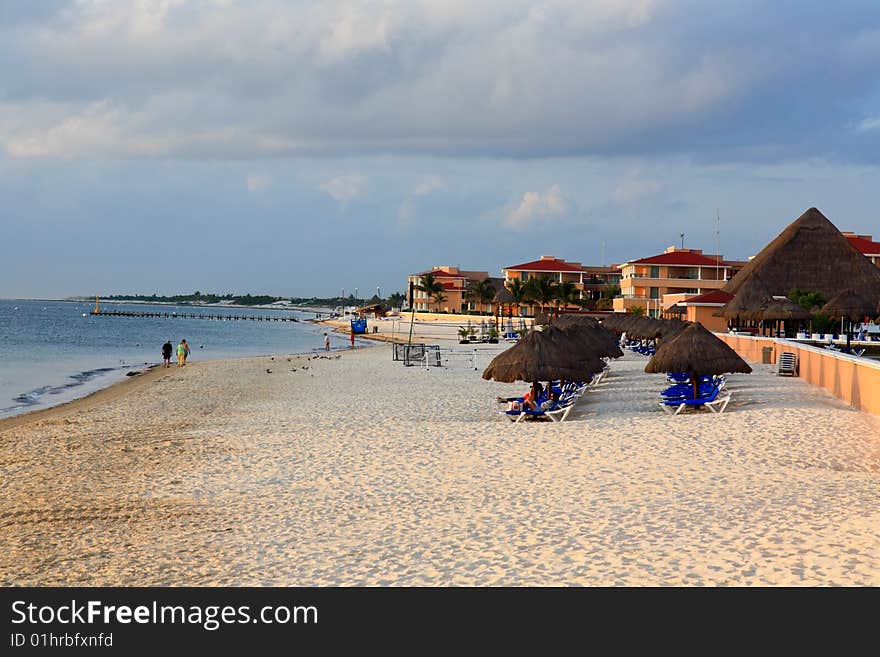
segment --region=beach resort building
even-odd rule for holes
[[[578,300],[598,300],[608,286],[620,285],[620,272],[616,267],[584,266],[580,263],[568,261],[549,255],[545,255],[534,261],[501,268],[506,287],[510,287],[513,281],[518,280],[525,284],[534,279],[547,279],[557,284],[572,283],[578,291]]]
[[[874,241],[871,235],[858,234],[847,231],[842,231],[842,235],[857,249],[876,266],[880,267],[880,243]]]
[[[470,309],[478,309],[482,306],[484,310],[491,312],[490,304],[482,304],[478,301],[468,300],[468,290],[473,284],[490,278],[487,271],[477,271],[461,270],[457,267],[447,266],[434,266],[431,270],[409,275],[408,280],[407,291],[412,286],[413,298],[409,300],[409,307],[418,311],[433,312],[455,313],[464,312]],[[429,297],[427,292],[416,289],[421,283],[424,276],[430,273],[442,288],[441,297]]]
[[[687,249],[670,246],[661,254],[627,262],[618,266],[621,273],[620,296],[614,299],[614,312],[630,312],[638,306],[648,315],[659,316],[663,310],[690,297],[721,289],[746,263],[735,261],[725,261],[721,255],[705,254],[699,249]]]
[[[683,320],[700,323],[710,331],[726,331],[728,327],[727,319],[721,315],[722,308],[733,299],[733,295],[721,290],[714,290],[698,295],[681,295],[685,297],[663,310],[663,316],[669,318],[677,318]]]

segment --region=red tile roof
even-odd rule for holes
[[[855,246],[859,251],[865,255],[880,255],[880,243],[871,241],[860,237],[846,235],[847,238],[853,246]]]
[[[583,267],[573,265],[564,261],[556,259],[542,259],[539,260],[513,266],[504,267],[505,270],[539,271],[560,272],[577,272],[579,273],[583,271]]]
[[[683,251],[675,251],[633,261],[628,264],[680,265],[699,266],[714,266],[718,264],[725,267],[726,263],[722,260],[716,261],[703,255],[691,252]]]
[[[730,294],[721,290],[715,290],[688,298],[678,303],[683,304],[717,304],[722,305],[726,304],[733,299],[733,295]]]
[[[461,287],[457,287],[457,283],[452,281],[448,282],[443,282],[441,287],[445,290],[456,291],[465,291],[465,288]]]
[[[449,272],[445,270],[430,270],[416,274],[414,275],[419,276],[423,276],[427,274],[433,274],[435,278],[466,278],[460,274],[456,274]]]

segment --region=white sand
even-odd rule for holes
[[[566,423],[510,423],[494,412],[494,396],[524,392],[526,385],[486,382],[458,355],[449,369],[404,368],[385,346],[340,353],[340,359],[264,358],[201,363],[168,373],[103,405],[75,405],[27,423],[0,425],[0,585],[880,585],[880,442],[878,418],[853,410],[803,381],[772,376],[769,366],[755,365],[756,373],[728,377],[734,401],[722,416],[703,411],[677,417],[662,414],[655,401],[664,377],[642,373],[646,359],[631,354],[613,364],[611,377],[584,399]],[[480,371],[503,345],[480,347]],[[471,347],[448,344],[463,353]]]

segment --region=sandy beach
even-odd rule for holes
[[[495,412],[494,397],[524,392],[526,385],[482,381],[480,374],[492,355],[508,345],[479,345],[478,372],[466,357],[473,347],[446,340],[450,367],[427,370],[392,361],[390,344],[316,356],[281,356],[195,363],[182,369],[157,369],[96,395],[65,406],[0,422],[0,585],[264,585],[287,586],[362,585],[880,585],[880,419],[847,407],[822,390],[795,379],[775,377],[770,366],[754,364],[755,373],[728,377],[733,401],[724,414],[664,415],[655,402],[664,377],[644,374],[645,358],[630,354],[612,364],[611,376],[586,396],[566,423],[510,423]]]

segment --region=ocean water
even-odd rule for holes
[[[288,353],[305,353],[322,350],[324,327],[307,321],[291,322],[225,321],[175,318],[138,318],[89,315],[94,303],[33,300],[0,300],[0,418],[51,406],[82,396],[125,378],[126,373],[162,362],[161,346],[168,339],[175,348],[172,359],[176,361],[176,345],[184,337],[192,349],[189,361]],[[316,314],[296,311],[234,308],[159,306],[139,304],[106,304],[103,309],[234,315],[293,316],[301,320],[313,319]],[[331,334],[331,349],[349,348],[349,337]]]

